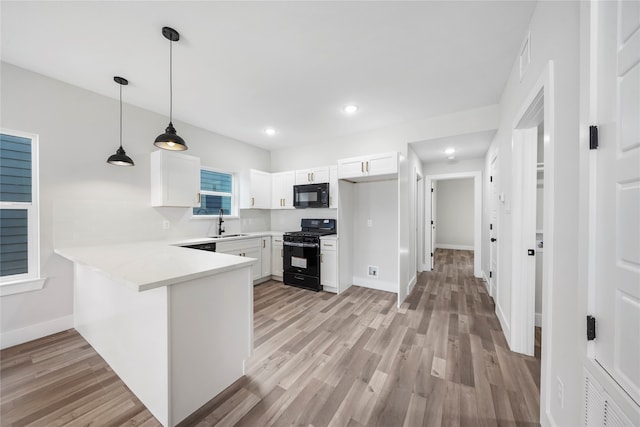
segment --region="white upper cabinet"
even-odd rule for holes
[[[272,190],[271,209],[293,209],[293,187],[295,183],[295,171],[288,171],[271,174],[272,180]]]
[[[329,182],[330,175],[329,172],[329,166],[325,167],[321,167],[301,170],[295,170],[295,184],[298,185],[304,184],[325,183]]]
[[[240,172],[240,198],[239,205],[240,209],[271,209],[271,200],[272,196],[271,185],[271,174],[267,172],[252,169]]]
[[[172,207],[196,207],[200,205],[199,197],[200,189],[200,158],[180,153],[163,150],[158,150],[151,153],[150,167],[151,177],[151,205],[155,207],[163,206]]]
[[[378,154],[338,160],[338,178],[355,182],[380,180],[397,178],[398,166],[398,152],[390,152]]]

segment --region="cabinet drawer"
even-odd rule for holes
[[[221,242],[216,242],[216,252],[233,252],[239,250],[257,248],[261,248],[261,239],[257,238],[253,238],[251,239],[244,239],[231,241]]]
[[[337,250],[337,241],[335,240],[321,240],[321,252],[328,251],[333,251]]]

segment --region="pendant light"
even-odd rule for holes
[[[180,151],[187,150],[187,146],[185,142],[181,137],[177,135],[176,131],[172,123],[172,43],[179,40],[179,33],[175,30],[169,27],[163,27],[162,32],[163,36],[170,41],[170,122],[164,133],[158,136],[155,140],[154,145],[160,148],[168,150]]]
[[[122,146],[122,86],[128,85],[128,80],[122,77],[115,76],[114,81],[119,84],[120,92],[120,145],[115,154],[110,156],[106,162],[113,165],[124,166],[134,166],[134,163],[132,159],[126,155],[126,153]]]

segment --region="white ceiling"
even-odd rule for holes
[[[444,152],[447,148],[454,148],[456,152],[452,155],[455,157],[454,161],[473,159],[483,157],[486,153],[497,131],[498,130],[488,130],[490,131],[477,132],[416,142],[411,144],[417,156],[425,163],[434,163],[447,162],[449,155]]]
[[[168,69],[169,43],[161,34],[162,26],[171,26],[180,32],[181,40],[174,44],[174,118],[271,150],[297,144],[307,144],[405,122],[497,103],[523,38],[536,2],[514,1],[313,2],[113,1],[38,2],[1,1],[1,60],[118,99],[118,88],[111,78],[116,75],[128,78],[131,84],[122,91],[125,102],[168,116]],[[356,115],[347,116],[340,109],[350,102],[361,107]],[[268,125],[277,128],[278,134],[271,138],[262,132]]]

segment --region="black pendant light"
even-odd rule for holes
[[[120,92],[120,145],[116,152],[116,154],[112,155],[108,158],[107,163],[114,165],[123,166],[134,166],[134,163],[132,159],[126,155],[126,153],[122,146],[122,86],[128,85],[128,80],[122,77],[115,76],[114,81],[119,84]]]
[[[168,150],[181,151],[187,150],[187,146],[185,142],[181,137],[177,135],[176,131],[172,123],[172,43],[179,40],[179,33],[175,30],[169,27],[163,27],[162,32],[163,36],[170,41],[170,122],[164,133],[158,136],[155,140],[154,145],[160,148]]]

